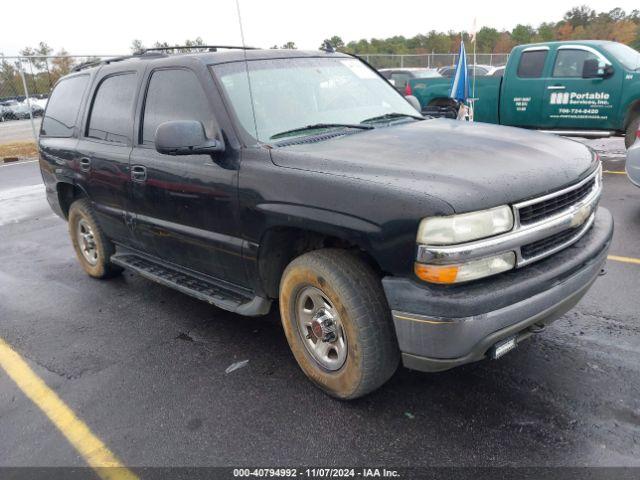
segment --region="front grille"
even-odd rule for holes
[[[583,228],[573,228],[568,230],[563,231],[551,236],[529,244],[525,245],[521,247],[521,255],[525,260],[533,258],[537,256],[569,241],[580,234]]]
[[[528,225],[543,220],[556,214],[579,202],[588,196],[594,187],[596,179],[592,179],[575,189],[557,196],[523,207],[519,209],[520,225]]]

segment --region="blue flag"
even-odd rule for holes
[[[469,83],[467,63],[466,53],[463,40],[461,41],[459,54],[454,77],[453,78],[449,97],[464,103],[469,98]]]

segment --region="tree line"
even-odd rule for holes
[[[476,52],[481,53],[509,53],[513,47],[525,43],[571,40],[582,40],[591,39],[616,41],[640,50],[640,10],[635,9],[628,13],[619,7],[607,12],[597,12],[586,5],[571,8],[559,22],[544,22],[536,27],[526,24],[518,24],[511,30],[499,30],[493,27],[485,26],[478,30],[476,36]],[[461,38],[469,45],[471,38],[471,32],[440,32],[433,30],[425,34],[419,34],[409,38],[402,36],[395,36],[383,39],[363,39],[345,42],[341,37],[336,35],[325,40],[330,42],[333,47],[341,51],[358,54],[400,54],[457,53]]]
[[[527,43],[560,40],[602,39],[620,42],[640,50],[640,10],[636,9],[626,13],[621,7],[600,13],[586,5],[571,8],[558,22],[544,22],[535,27],[527,24],[519,24],[510,30],[500,30],[486,25],[478,30],[475,37],[477,53],[509,53],[514,46]],[[70,58],[64,48],[56,52],[45,42],[40,42],[37,46],[21,49],[20,55],[31,58],[20,63],[0,56],[0,99],[24,95],[19,67],[23,69],[27,86],[31,94],[47,93],[58,79],[72,70],[79,63],[93,61],[97,58],[87,58],[80,60]],[[427,33],[408,37],[400,35],[382,39],[375,38],[345,41],[338,35],[325,39],[321,46],[328,42],[339,51],[358,54],[406,54],[457,53],[461,38],[468,44],[471,39],[471,32],[440,32],[433,30]],[[206,42],[200,37],[185,40],[182,45],[188,49],[176,47],[175,51],[206,51]],[[133,40],[130,48],[132,53],[139,53],[147,49],[141,40]],[[295,42],[289,41],[280,46],[274,45],[269,48],[297,49]],[[150,48],[173,48],[168,42],[157,41]]]
[[[69,57],[69,53],[63,48],[56,52],[45,42],[40,42],[36,47],[26,47],[19,51],[21,56],[31,57],[20,63],[14,59],[6,59],[0,51],[0,98],[8,98],[25,95],[19,68],[23,70],[28,89],[31,94],[39,94],[48,92],[59,78],[69,73],[76,63],[73,59]]]

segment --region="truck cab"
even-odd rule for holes
[[[514,48],[507,63],[503,78],[476,78],[475,121],[551,131],[561,134],[592,137],[618,135],[626,135],[627,148],[631,144],[640,119],[640,53],[623,44],[607,41],[571,41],[523,45]],[[417,81],[411,82],[411,87],[423,107],[447,105],[448,83],[431,80],[420,85]]]

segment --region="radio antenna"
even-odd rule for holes
[[[235,0],[240,32],[244,58],[246,75],[249,94],[251,104],[251,108],[254,126],[256,140],[259,142],[257,124],[254,101],[253,96],[251,83],[249,70],[245,40],[239,0]]]

